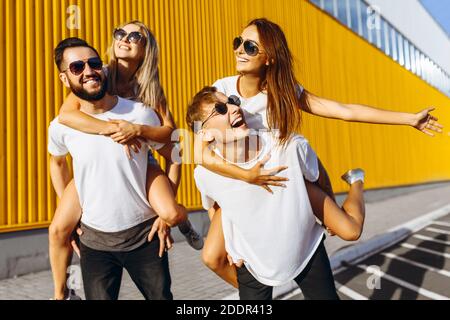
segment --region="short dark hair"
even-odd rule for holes
[[[63,56],[66,49],[70,48],[79,47],[86,47],[92,49],[99,57],[99,55],[96,49],[89,45],[85,40],[75,37],[71,37],[65,39],[60,42],[54,50],[54,57],[56,66],[57,66],[59,71],[63,71],[61,69],[61,65],[63,60]]]
[[[212,103],[219,102],[219,100],[215,94],[218,92],[217,89],[218,88],[207,86],[197,93],[192,100],[188,106],[187,110],[186,119],[188,126],[191,130],[195,132],[194,124],[198,121],[202,121],[205,116],[205,113],[203,108],[204,104],[208,103]]]

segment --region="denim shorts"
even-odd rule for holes
[[[159,164],[155,157],[154,156],[152,151],[150,150],[149,149],[148,156],[148,165],[154,165],[159,166]]]

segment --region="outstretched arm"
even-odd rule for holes
[[[303,110],[312,114],[328,118],[339,119],[347,121],[394,125],[407,125],[413,127],[422,132],[434,137],[433,131],[441,134],[443,126],[438,123],[438,119],[429,113],[435,108],[428,108],[416,113],[412,113],[398,112],[379,109],[369,106],[357,104],[346,104],[316,96],[310,92],[304,91],[301,97],[300,104]]]

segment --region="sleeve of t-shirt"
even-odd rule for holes
[[[144,124],[150,126],[161,126],[161,123],[158,116],[155,111],[151,108],[143,106],[145,114],[144,117]],[[152,149],[155,150],[159,150],[166,144],[157,142],[151,140],[147,140],[147,142]]]
[[[318,180],[319,176],[318,159],[316,154],[310,145],[307,139],[302,138],[297,140],[297,151],[299,156],[300,164],[303,175],[307,180],[311,182],[315,182]]]
[[[220,92],[225,94],[226,90],[225,85],[225,81],[222,79],[220,79],[216,81],[212,86],[214,87]]]
[[[50,124],[48,131],[48,151],[51,155],[56,156],[62,156],[67,155],[68,151],[67,147],[64,142],[63,128],[58,122],[57,124],[58,119],[54,119]]]
[[[201,196],[202,207],[206,210],[208,210],[212,208],[215,202],[206,192],[206,190],[203,186],[203,184],[201,174],[200,175],[196,169],[194,172],[194,179],[196,183],[197,188],[200,192]]]

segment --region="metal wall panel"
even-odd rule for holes
[[[449,99],[308,2],[303,0],[101,0],[60,1],[56,0],[0,0],[0,28],[5,31],[0,40],[0,106],[0,202],[0,232],[46,227],[50,221],[57,205],[48,172],[47,127],[56,114],[67,92],[60,83],[52,54],[53,49],[61,39],[70,36],[82,37],[99,49],[104,59],[114,26],[132,19],[142,20],[154,31],[161,48],[162,82],[178,126],[183,128],[186,105],[196,91],[220,78],[234,74],[234,58],[231,46],[232,40],[251,18],[264,16],[280,24],[285,31],[295,56],[298,78],[306,88],[316,94],[345,102],[352,102],[411,112],[430,105],[438,107],[437,116],[449,127]],[[446,133],[433,139],[409,128],[348,123],[304,115],[303,134],[308,138],[329,171],[336,191],[346,191],[346,186],[338,178],[348,168],[359,166],[367,170],[367,188],[376,188],[450,179],[450,158],[449,137]],[[202,206],[192,175],[193,165],[185,165],[178,199],[190,209],[198,209]],[[79,14],[79,29],[68,28],[76,22],[77,9]]]

